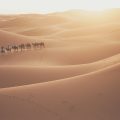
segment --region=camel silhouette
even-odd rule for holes
[[[31,45],[32,44],[29,43],[25,44],[26,49],[31,49]]]
[[[12,49],[16,52],[18,52],[19,48],[17,45],[13,45],[15,46],[12,46]]]
[[[0,51],[0,53],[4,53],[13,52],[11,51],[16,52],[17,52],[25,50],[31,50],[32,48],[35,49],[41,48],[45,48],[45,43],[43,42],[33,42],[35,43],[30,43],[22,44],[24,43],[17,45],[8,45],[7,47],[1,46]]]
[[[2,53],[5,53],[5,49],[2,45],[1,48],[0,52]]]
[[[25,45],[23,44],[21,44],[17,47],[20,48],[21,52],[22,51],[25,49]]]
[[[11,46],[9,44],[7,48],[5,48],[7,52],[11,52],[12,50]]]

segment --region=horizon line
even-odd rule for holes
[[[92,10],[78,9],[71,9],[63,10],[53,11],[47,12],[43,11],[37,12],[38,11],[34,12],[31,11],[27,12],[8,12],[10,13],[6,12],[4,13],[0,12],[0,15],[19,15],[24,14],[22,15],[27,14],[44,14],[42,15],[47,14],[59,13],[64,12],[75,11],[79,11],[92,12],[102,12],[111,10],[120,9],[120,8],[105,8],[107,9],[99,10]]]

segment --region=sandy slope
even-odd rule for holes
[[[4,54],[0,54],[0,119],[3,120],[120,120],[119,110],[120,111],[120,58],[120,9],[113,9],[115,10],[110,10],[103,13],[90,12],[74,10],[60,13],[55,13],[44,15],[40,14],[20,15],[14,15],[8,16],[0,15],[0,46],[15,45],[23,43],[41,41],[45,41],[45,48]]]
[[[11,45],[24,43],[31,42],[32,42],[32,38],[31,40],[29,37],[16,34],[16,33],[9,32],[1,30],[0,31],[0,44],[1,46],[5,46],[9,44]]]
[[[19,65],[13,66],[1,66],[0,69],[0,77],[1,75],[0,87],[10,87],[14,86],[25,85],[29,84],[45,82],[57,80],[64,78],[72,77],[75,76],[80,75],[84,75],[89,73],[94,72],[97,70],[99,70],[103,69],[107,67],[109,67],[120,62],[120,54],[117,55],[112,57],[104,60],[98,61],[93,63],[77,65],[63,66],[58,66],[54,67],[50,66],[51,67],[29,66],[17,66]]]
[[[84,64],[97,61],[98,60],[104,59],[108,57],[110,57],[114,55],[119,54],[120,48],[120,44],[118,43],[120,42],[111,44],[111,43],[107,45],[108,44],[101,44],[101,45],[97,43],[98,44],[88,44],[88,45],[84,43],[80,45],[78,43],[75,48],[75,46],[73,42],[71,42],[71,45],[65,48],[65,47],[51,48],[41,49],[24,52],[20,53],[22,52],[12,54],[0,55],[0,64],[3,65],[18,65],[16,64],[25,65],[37,65],[52,66],[67,65],[71,65]],[[73,48],[72,46],[73,44]],[[86,45],[88,46],[85,46]]]
[[[0,107],[1,105],[0,112],[1,110],[0,115],[3,120],[5,120],[8,118],[13,120],[20,119],[28,119],[33,120],[34,118],[37,120],[41,119],[48,120],[67,120],[65,119],[73,120],[73,119],[77,120],[81,119],[90,120],[96,120],[107,119],[112,120],[116,119],[116,120],[120,118],[119,111],[120,111],[120,107],[119,103],[120,99],[119,93],[120,95],[120,82],[119,80],[120,76],[119,72],[120,68],[120,64],[116,64],[111,67],[83,76],[74,77],[69,79],[64,79],[64,80],[46,83],[20,87],[16,88],[4,89],[0,91]],[[6,118],[6,114],[7,112],[7,116]]]

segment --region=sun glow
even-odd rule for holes
[[[101,4],[95,4],[94,2],[92,3],[91,3],[82,7],[82,9],[90,11],[99,11],[104,10],[108,8],[109,8],[109,6],[105,6]]]
[[[84,10],[89,10],[89,11],[101,11],[101,10],[109,9],[109,8],[117,8],[118,4],[116,4],[116,2],[112,0],[86,0],[85,2],[83,2],[83,6],[81,6],[83,10],[84,9]],[[120,2],[119,2],[120,3]],[[120,4],[119,5],[120,5]]]

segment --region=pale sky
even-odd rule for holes
[[[18,13],[45,13],[52,12],[63,11],[72,9],[76,9],[93,10],[103,10],[109,8],[120,8],[120,0],[0,0],[0,14],[4,14],[7,13],[5,14],[13,13],[11,14]]]

